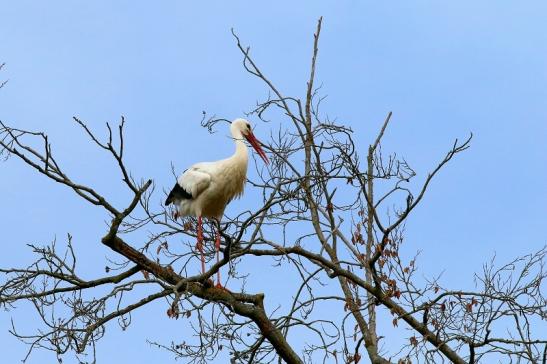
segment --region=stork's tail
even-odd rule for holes
[[[165,206],[167,206],[178,201],[185,199],[191,199],[192,195],[189,193],[177,183],[176,183],[172,190],[170,192],[166,200],[165,201]]]
[[[165,201],[165,206],[166,206],[170,205],[173,201],[173,196],[174,198],[172,191],[168,196],[166,200]]]

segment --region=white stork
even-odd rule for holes
[[[228,203],[233,199],[241,196],[245,186],[248,161],[248,154],[247,147],[243,139],[248,141],[267,165],[269,161],[259,142],[254,135],[248,121],[244,119],[235,119],[230,126],[231,135],[235,143],[235,153],[229,158],[213,162],[204,162],[195,164],[186,170],[178,177],[177,182],[169,194],[165,202],[166,207],[172,203],[179,209],[175,212],[175,219],[179,216],[194,216],[198,219],[196,248],[200,251],[202,272],[205,273],[205,264],[203,248],[202,217],[215,219],[219,222]],[[219,260],[220,234],[217,230],[215,244],[217,263]],[[217,275],[218,280],[217,287],[222,287],[220,283],[220,271]]]

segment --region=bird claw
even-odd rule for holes
[[[225,290],[223,291],[231,292],[219,282],[217,282],[217,283],[214,287],[218,289]]]

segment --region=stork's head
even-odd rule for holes
[[[269,164],[269,161],[267,157],[260,144],[260,142],[254,135],[250,124],[247,120],[239,118],[239,119],[234,120],[231,124],[230,128],[233,136],[238,137],[240,135],[248,141],[257,153],[263,159],[266,164]]]

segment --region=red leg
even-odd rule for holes
[[[202,221],[202,217],[198,216],[197,237],[197,242],[196,247],[200,253],[201,261],[202,273],[205,273],[205,262],[203,250],[203,242]]]
[[[215,246],[217,262],[218,263],[220,259],[219,255],[220,253],[220,234],[218,230],[216,234]],[[220,267],[219,270],[217,272],[217,282],[216,287],[219,288],[223,288],[223,286],[221,284],[221,280]]]

